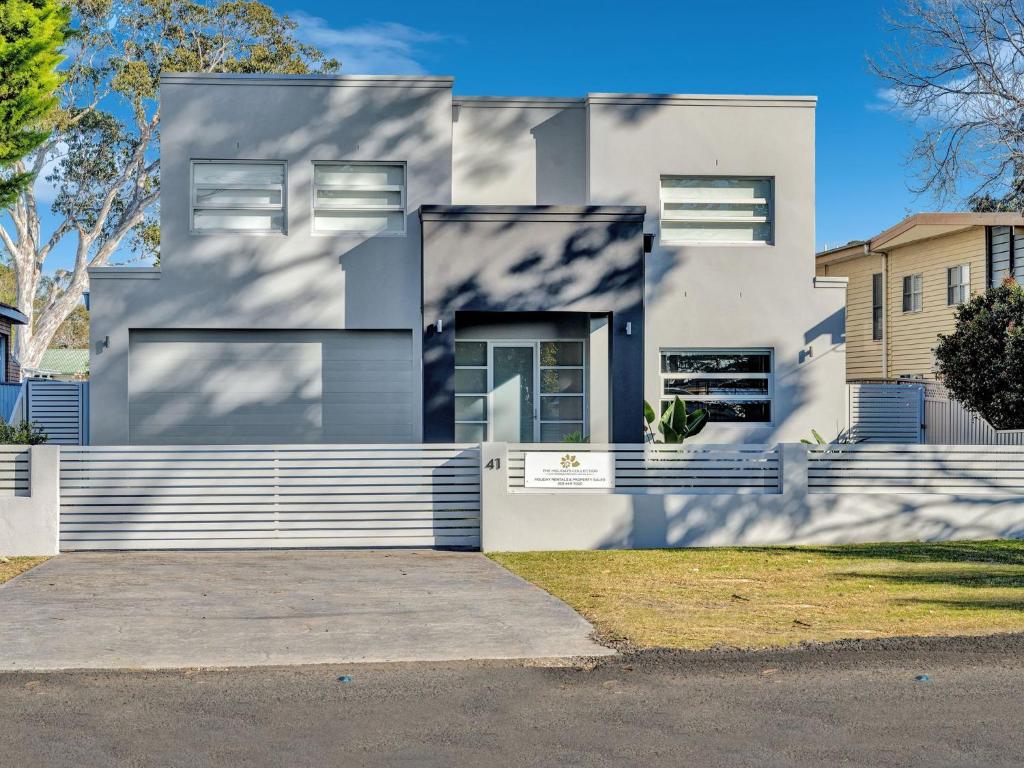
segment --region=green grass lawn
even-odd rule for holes
[[[0,556],[0,585],[5,582],[41,563],[48,559],[47,557],[4,557]]]
[[[840,546],[772,547],[580,552],[496,553],[490,558],[570,604],[593,623],[603,640],[635,646],[705,649],[720,645],[747,648],[793,645],[800,642],[915,635],[971,635],[1024,630],[1024,541],[989,541],[981,542],[871,544]]]

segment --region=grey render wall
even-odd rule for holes
[[[487,205],[583,205],[586,201],[586,112],[584,99],[505,98],[489,97],[459,97],[454,99],[453,122],[453,203]]]
[[[775,417],[772,426],[711,425],[699,438],[708,442],[795,442],[813,429],[834,434],[844,426],[845,328],[845,291],[840,283],[816,289],[814,281],[814,129],[815,99],[806,97],[674,96],[592,94],[588,98],[588,203],[604,205],[631,204],[647,206],[645,232],[658,233],[661,175],[769,176],[774,179],[775,236],[773,245],[667,246],[656,237],[654,250],[647,258],[645,380],[646,398],[654,404],[659,394],[659,349],[665,347],[769,347],[775,350]]]
[[[451,78],[218,76],[168,75],[162,79],[162,262],[159,270],[94,270],[91,274],[91,433],[94,444],[128,443],[128,329],[163,328],[198,329],[404,329],[413,331],[413,360],[420,357],[420,242],[416,210],[421,203],[448,203],[451,199]],[[247,159],[287,161],[287,235],[189,234],[189,167],[191,159]],[[401,161],[407,163],[407,236],[312,235],[310,222],[313,161]],[[422,427],[416,411],[413,435],[418,440]],[[413,402],[421,397],[417,375]]]
[[[642,226],[644,209],[635,207],[597,207],[434,206],[422,208],[423,244],[423,308],[424,438],[432,442],[452,441],[454,429],[454,355],[456,312],[576,312],[611,316],[612,324],[609,340],[612,371],[611,394],[611,439],[619,443],[642,440],[642,371],[644,328],[643,296],[644,274]]]

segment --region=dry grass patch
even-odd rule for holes
[[[0,584],[3,584],[16,576],[32,568],[48,559],[47,557],[4,557],[0,556]]]
[[[916,635],[972,635],[1024,630],[1024,541],[876,544],[841,546],[769,547],[591,552],[497,553],[490,558],[570,604],[591,621],[605,640],[638,646],[704,649],[720,645],[747,648],[793,645],[800,642]]]

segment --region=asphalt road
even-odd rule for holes
[[[811,766],[1018,766],[1024,763],[1024,637],[1006,636],[987,640],[858,643],[779,653],[644,653],[561,668],[505,663],[444,663],[155,672],[73,672],[0,675],[0,764],[13,768],[49,766],[417,766]]]

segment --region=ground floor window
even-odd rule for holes
[[[455,399],[454,437],[457,442],[477,442],[485,440],[516,442],[558,442],[585,437],[587,433],[586,375],[585,346],[582,339],[554,340],[496,341],[465,340],[456,342],[454,379]]]
[[[660,354],[661,402],[662,411],[677,396],[685,401],[691,411],[701,407],[708,411],[711,422],[768,423],[772,422],[773,374],[773,354],[771,349],[663,349]]]

